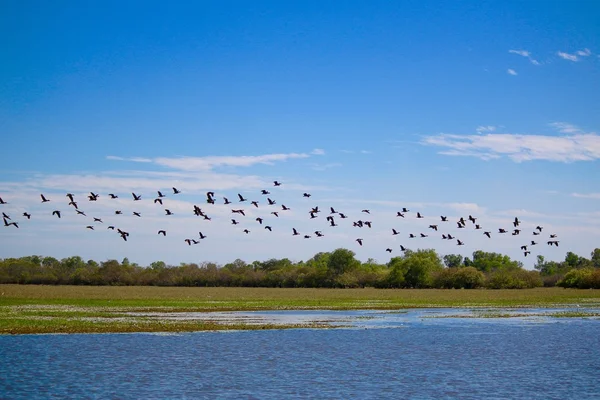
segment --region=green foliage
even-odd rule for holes
[[[557,283],[557,286],[568,288],[591,289],[589,288],[600,289],[600,269],[588,268],[584,268],[580,269],[573,269],[566,273],[563,279]]]
[[[472,259],[452,254],[444,256],[443,261],[434,250],[407,251],[401,256],[391,258],[387,264],[379,264],[374,258],[362,263],[356,259],[353,251],[341,248],[331,252],[319,252],[305,262],[295,262],[286,258],[255,261],[249,264],[239,258],[222,266],[207,261],[199,265],[194,263],[183,263],[177,266],[171,266],[162,261],[153,262],[147,267],[141,267],[125,258],[120,262],[116,260],[107,260],[100,263],[93,260],[86,261],[77,256],[61,259],[34,255],[29,257],[0,259],[0,284],[93,285],[105,285],[192,286],[318,288],[461,288],[468,289],[481,287],[494,288],[519,288],[560,285],[564,287],[581,288],[598,287],[600,256],[600,249],[594,249],[589,260],[568,252],[563,262],[546,261],[543,256],[538,256],[534,272],[524,270],[521,264],[504,255],[479,251],[474,252]]]
[[[505,270],[511,270],[520,269],[521,267],[519,262],[511,260],[508,256],[497,253],[489,252],[478,250],[473,253],[473,258],[472,263],[467,264],[465,263],[466,266],[471,266],[482,272],[489,272]]]
[[[484,274],[473,267],[465,267],[461,268],[450,268],[441,270],[434,274],[433,283],[434,287],[438,288],[455,289],[473,289],[483,287],[485,282],[485,278]]]
[[[457,268],[462,266],[463,262],[463,256],[458,254],[448,254],[443,257],[443,259],[444,263],[447,268]]]
[[[489,274],[486,281],[486,287],[492,289],[519,289],[539,287],[543,285],[542,279],[537,271],[529,271],[522,269],[508,269],[506,270],[497,270]]]

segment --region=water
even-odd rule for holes
[[[349,329],[309,329],[162,334],[40,335],[0,336],[0,399],[47,399],[51,398],[106,399],[286,399],[290,398],[365,399],[399,398],[422,399],[458,398],[463,399],[600,399],[600,319],[534,317],[508,318],[427,318],[433,316],[459,315],[458,310],[414,310],[398,313],[365,311],[337,312],[322,311],[242,313],[246,318],[265,318],[287,322],[301,320],[326,320]]]

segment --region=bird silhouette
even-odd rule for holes
[[[274,186],[281,186],[281,183],[277,181],[272,182],[274,183]]]
[[[392,249],[391,248],[387,248],[386,251],[390,253],[392,253]]]
[[[227,204],[231,204],[231,202],[227,199],[229,198],[223,197],[224,201],[224,204],[229,205]]]
[[[41,195],[42,203],[49,202],[50,200],[46,198],[42,193]]]
[[[274,217],[279,217],[279,216],[278,212],[274,212],[276,211],[270,213],[276,216]]]
[[[71,206],[72,206],[76,209],[78,209],[78,205],[77,202],[73,201],[72,201],[67,204]]]
[[[133,212],[133,216],[134,215],[138,217],[141,217],[141,213],[137,212]]]
[[[85,227],[88,229],[93,230],[94,230],[94,227],[89,225]]]
[[[447,216],[440,216],[442,222],[448,222]]]
[[[436,231],[438,230],[438,226],[436,225],[429,225],[429,228],[434,229]]]
[[[100,218],[98,218],[94,217],[93,220],[94,218],[94,222],[104,223],[103,222]]]
[[[363,209],[361,212],[365,213],[370,214],[370,210],[367,209]]]
[[[136,194],[132,192],[133,199],[134,201],[138,201],[141,200],[141,195],[136,195]]]
[[[56,215],[59,218],[61,218],[61,212],[58,210],[54,210],[52,213],[52,215]]]
[[[401,232],[399,232],[392,228],[392,235],[397,235]]]
[[[166,231],[164,230],[160,230],[156,233],[159,234],[163,234],[161,235],[166,236]]]
[[[208,236],[206,236],[201,232],[199,232],[199,235],[200,239],[204,239]]]
[[[421,212],[417,212],[417,218],[422,219],[420,218],[425,218],[419,213]]]
[[[250,232],[248,229],[244,229],[243,232],[247,234],[251,233]]]
[[[154,200],[154,204],[159,203],[161,205],[163,205],[162,199],[161,198],[157,198]]]
[[[527,255],[531,253],[530,251],[525,251],[524,254],[525,257],[527,257]]]
[[[265,229],[270,230],[268,231],[272,231],[272,227],[267,225],[266,227],[265,225]]]
[[[263,195],[267,195],[271,193],[267,190],[263,189],[262,191],[261,189],[261,194]]]
[[[252,201],[251,204],[255,206],[257,209],[258,207],[258,202],[256,201]]]
[[[245,213],[243,209],[235,209],[231,211],[233,212],[231,213],[235,213],[240,214],[244,216],[245,216]]]
[[[5,201],[0,197],[0,205],[9,204],[9,203]]]
[[[158,192],[157,190],[158,197],[161,198],[166,197],[160,190]]]
[[[324,236],[322,232],[320,231],[316,231],[314,232],[317,237],[322,237]]]
[[[181,191],[174,187],[172,187],[173,193],[173,194],[177,194],[181,193]]]
[[[28,219],[32,218],[31,217],[31,214],[30,214],[26,212],[25,211],[22,215]]]
[[[3,212],[2,215],[4,219],[11,220],[11,219],[7,214]]]
[[[11,226],[11,225],[17,227],[15,228],[19,228],[18,223],[16,222],[11,222],[9,223],[6,218],[3,218],[5,228],[6,227]]]
[[[299,235],[298,230],[297,232],[296,228],[293,228],[293,236]]]
[[[259,224],[262,224],[263,222],[263,218],[257,217],[256,220],[257,222],[258,220]]]
[[[119,196],[112,193],[110,193],[109,196],[111,199],[117,199],[118,197]]]
[[[68,193],[67,192],[66,197],[69,198],[70,202],[74,202],[74,195],[72,193]]]
[[[165,209],[166,216],[167,215],[173,215],[173,214],[169,209]]]
[[[269,198],[267,198],[269,206],[270,205],[275,205],[276,203],[275,201]]]
[[[363,244],[363,239],[359,238],[355,240],[357,241],[355,242],[358,242],[361,247]]]
[[[485,231],[487,232],[483,232],[485,233],[483,234],[489,238],[491,238],[491,233],[489,231]]]
[[[464,244],[461,240],[457,239],[457,245],[462,246],[460,245],[464,245]]]
[[[284,205],[282,205],[282,210],[285,211],[291,210],[291,208],[289,208]]]
[[[231,219],[233,225],[236,225],[240,223],[234,219]]]
[[[400,245],[400,247],[401,251],[405,252],[407,249],[402,245]]]
[[[311,194],[307,193],[303,193],[303,197],[310,198],[311,196]]]
[[[80,215],[86,216],[86,215],[83,211],[79,210],[76,210],[77,214]]]
[[[399,212],[398,211],[396,216],[399,217],[405,218],[405,215],[403,213]]]
[[[242,196],[242,195],[238,193],[238,197],[240,202],[243,202],[247,200],[247,199]]]

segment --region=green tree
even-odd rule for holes
[[[335,275],[339,275],[353,270],[360,266],[360,261],[355,258],[355,253],[350,250],[342,248],[338,248],[332,252],[328,259],[327,264],[328,269],[331,274]]]
[[[462,266],[463,260],[463,256],[458,254],[448,254],[443,257],[443,259],[444,263],[447,268],[457,268],[461,266]]]

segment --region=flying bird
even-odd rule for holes
[[[274,183],[274,186],[281,186],[281,183],[277,181],[272,182]]]
[[[41,195],[42,203],[49,202],[50,200],[46,198],[42,193]]]
[[[141,217],[141,214],[138,212],[133,212],[133,216],[134,215],[138,217]]]
[[[52,215],[56,215],[59,218],[61,218],[61,212],[58,210],[56,210],[52,212]]]
[[[157,198],[154,200],[154,204],[159,203],[161,205],[163,205],[162,199],[161,198]]]
[[[242,196],[242,195],[238,193],[238,197],[240,202],[243,202],[247,200],[247,199]]]
[[[141,195],[136,195],[136,194],[132,192],[132,194],[134,201],[138,201],[141,200]]]
[[[359,238],[355,240],[357,241],[355,242],[358,242],[361,247],[363,244],[363,239]]]
[[[182,192],[181,191],[174,187],[172,187],[173,192],[174,194],[178,194]]]
[[[272,227],[270,226],[265,226],[265,229],[269,229],[267,230],[272,231]]]
[[[163,234],[161,235],[166,236],[166,231],[164,230],[160,230],[156,233],[159,234]]]
[[[94,217],[93,220],[94,218],[94,222],[104,223],[103,222],[100,218],[98,218]]]
[[[299,235],[298,230],[297,232],[296,228],[293,228],[293,234],[294,236]]]
[[[7,204],[9,203],[5,202],[0,196],[0,205]]]
[[[303,197],[310,198],[311,196],[311,194],[307,193],[303,193]]]
[[[110,193],[109,196],[111,199],[115,199],[119,197],[118,196],[112,193]]]
[[[25,211],[22,215],[28,219],[32,218],[31,217],[31,214],[30,214],[26,212]]]

